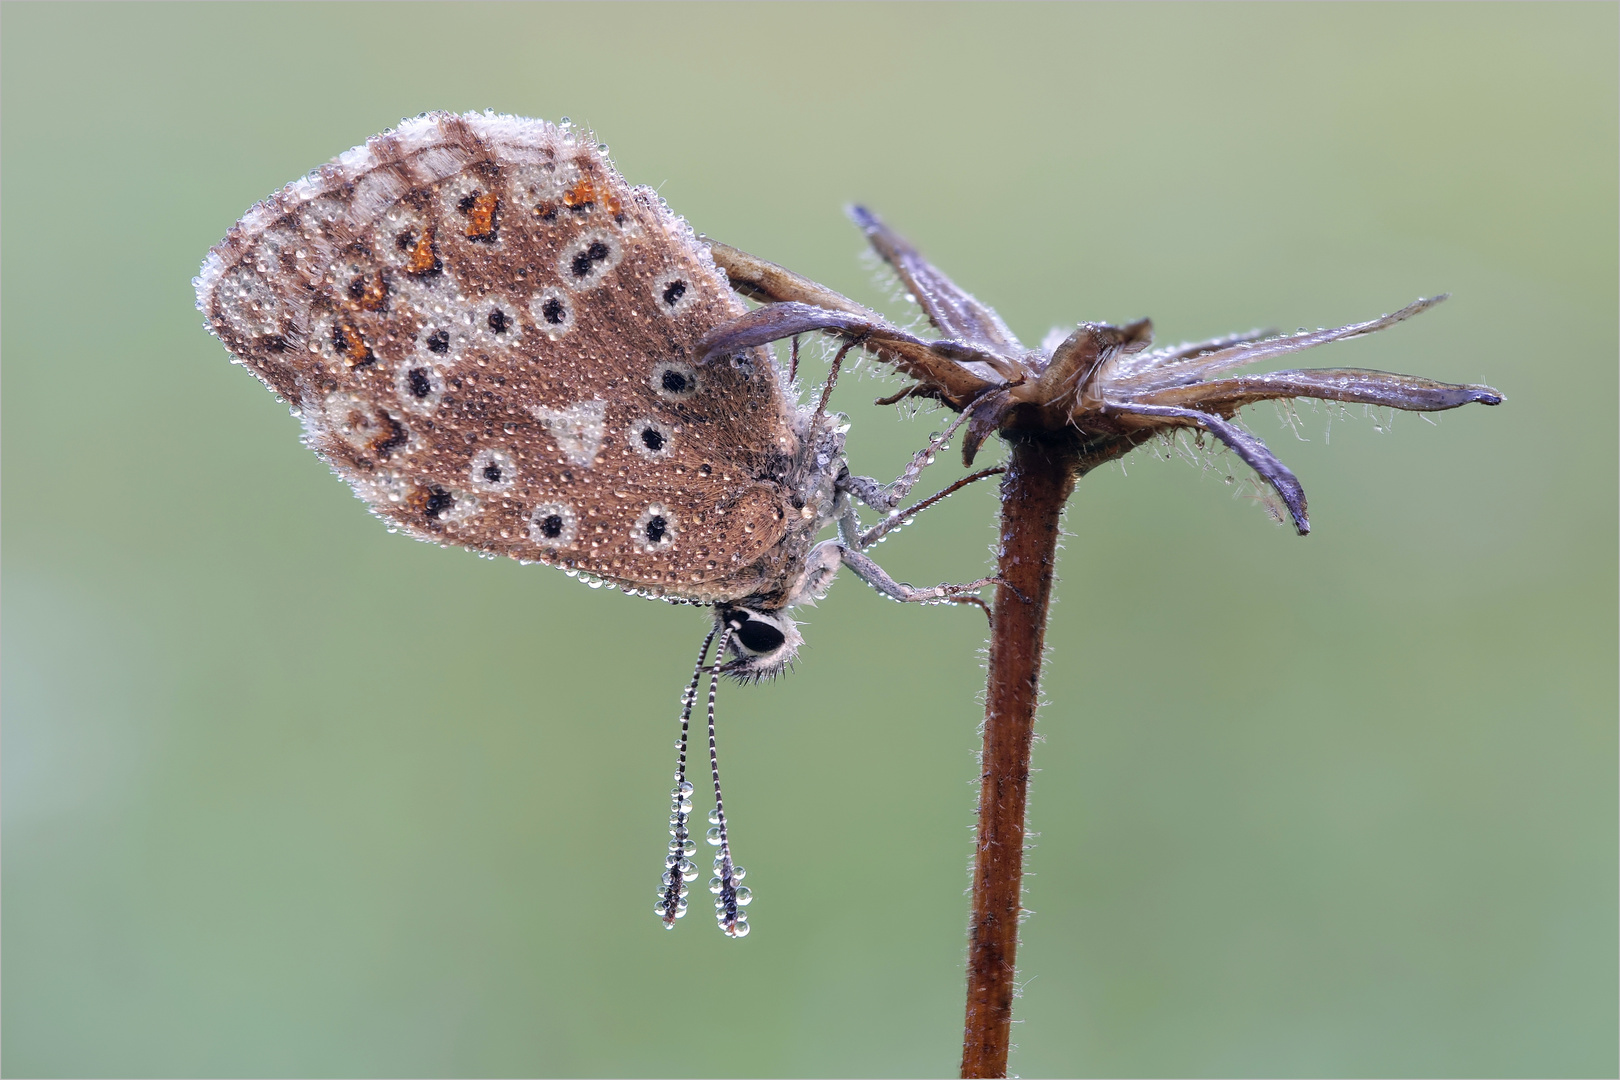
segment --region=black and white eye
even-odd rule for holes
[[[698,390],[698,376],[696,370],[689,365],[678,361],[665,361],[654,365],[650,375],[649,382],[654,392],[666,400],[676,401],[690,398]]]
[[[631,530],[631,538],[636,549],[644,553],[660,552],[672,547],[679,533],[677,517],[664,505],[655,503],[647,507],[636,520]]]
[[[409,411],[424,414],[433,412],[439,405],[445,386],[443,377],[433,366],[426,364],[407,363],[401,365],[396,374],[396,390],[399,402]]]
[[[431,521],[447,524],[457,524],[475,515],[481,509],[478,500],[469,494],[451,490],[437,484],[432,484],[416,493],[415,501],[424,517]]]
[[[746,618],[734,631],[735,640],[744,649],[756,655],[773,653],[786,642],[786,633],[773,619],[738,609],[736,616]]]
[[[716,623],[728,630],[725,649],[734,659],[723,668],[727,673],[744,680],[755,680],[774,677],[782,672],[796,657],[803,640],[792,620],[779,612],[739,608],[719,609]]]
[[[676,270],[665,273],[654,279],[652,288],[655,306],[662,313],[673,316],[683,313],[699,301],[700,296],[689,273],[683,270]]]
[[[468,336],[463,326],[445,321],[428,322],[418,333],[414,346],[413,363],[437,368],[443,370],[454,367],[464,356]]]
[[[517,472],[516,464],[510,453],[487,447],[474,455],[469,466],[469,478],[473,487],[487,492],[502,492],[510,490],[516,482]]]
[[[578,521],[575,511],[566,503],[547,503],[536,506],[530,513],[528,529],[530,541],[542,547],[551,548],[562,548],[570,546],[576,538]]]
[[[476,307],[473,317],[472,331],[484,343],[496,345],[510,345],[521,338],[518,309],[505,301],[490,301]]]
[[[529,299],[528,305],[531,321],[543,333],[553,340],[561,338],[573,328],[575,319],[573,303],[566,291],[556,287],[548,287]]]
[[[643,457],[652,460],[668,457],[673,451],[673,429],[668,425],[650,418],[645,418],[636,421],[629,426],[627,437],[630,446]]]
[[[558,272],[563,282],[576,292],[598,287],[623,258],[623,248],[618,238],[606,230],[591,230],[564,249],[558,264]]]

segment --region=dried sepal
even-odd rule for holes
[[[1192,426],[1208,431],[1231,449],[1247,464],[1282,498],[1298,534],[1305,535],[1310,531],[1304,492],[1296,476],[1275,457],[1263,441],[1227,420],[1198,410],[1167,406],[1132,403],[1116,406],[1128,422],[1136,417],[1157,419],[1157,423],[1142,426]]]
[[[1196,407],[1229,416],[1243,406],[1266,400],[1308,398],[1381,406],[1410,411],[1443,411],[1472,403],[1499,404],[1503,397],[1494,389],[1481,385],[1445,383],[1418,377],[1365,369],[1343,368],[1284,370],[1261,375],[1251,375],[1168,388],[1134,399],[1146,403]]]
[[[1236,343],[1227,347],[1194,354],[1159,358],[1150,353],[1144,354],[1122,370],[1108,375],[1109,381],[1122,391],[1129,389],[1145,390],[1192,380],[1202,380],[1219,373],[1334,342],[1352,339],[1385,329],[1433,307],[1447,299],[1448,293],[1429,298],[1423,298],[1395,312],[1362,322],[1339,327]]]
[[[910,295],[939,332],[946,337],[1005,353],[1022,351],[1022,345],[995,311],[955,285],[953,281],[926,260],[905,240],[864,207],[852,205],[846,211],[877,252],[895,271]]]
[[[910,377],[935,385],[954,398],[965,395],[970,398],[995,385],[993,379],[1018,376],[1016,366],[974,347],[952,341],[927,341],[876,318],[832,310],[794,301],[767,304],[716,328],[698,343],[700,364],[716,356],[814,331],[829,331],[874,353]],[[989,370],[975,371],[968,366],[977,364]]]
[[[1494,388],[1356,368],[1304,369],[1216,378],[1234,369],[1386,329],[1442,302],[1447,296],[1425,298],[1378,318],[1334,328],[1283,335],[1257,330],[1151,351],[1152,323],[1145,319],[1123,326],[1084,322],[1052,349],[1023,348],[994,311],[961,289],[869,211],[852,206],[850,214],[944,339],[928,340],[903,331],[857,303],[782,268],[723,245],[713,245],[715,263],[727,271],[734,289],[767,305],[714,330],[699,344],[710,355],[814,331],[828,332],[896,367],[916,382],[883,402],[928,396],[968,416],[962,451],[968,465],[991,433],[1011,438],[1068,431],[1081,443],[1082,470],[1121,456],[1160,432],[1184,426],[1205,430],[1233,450],[1280,498],[1301,535],[1309,531],[1304,493],[1297,479],[1258,438],[1230,422],[1241,408],[1259,401],[1310,398],[1429,412],[1475,403],[1497,405],[1504,399]]]

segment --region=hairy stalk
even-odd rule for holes
[[[1062,509],[1074,486],[1079,466],[1078,446],[1060,437],[1015,440],[1001,488],[1002,511],[997,573],[1010,587],[998,587],[989,659],[976,850],[968,956],[966,1014],[961,1072],[962,1077],[1006,1076],[1014,995],[1025,831],[1025,813],[1038,685]]]
[[[1120,458],[1156,435],[1192,427],[1221,441],[1281,499],[1298,534],[1310,532],[1304,492],[1296,476],[1234,418],[1241,408],[1265,400],[1320,399],[1426,413],[1504,401],[1494,388],[1358,368],[1297,369],[1256,375],[1228,375],[1242,367],[1378,332],[1432,308],[1446,297],[1427,297],[1378,318],[1328,329],[1285,335],[1254,331],[1151,351],[1152,325],[1145,319],[1122,326],[1085,322],[1054,348],[1031,351],[1020,345],[1000,316],[958,286],[869,210],[851,206],[850,215],[941,336],[922,339],[824,286],[727,245],[710,242],[712,256],[736,291],[764,305],[711,330],[698,345],[705,358],[820,330],[842,340],[841,352],[858,346],[914,382],[885,402],[928,397],[965,417],[964,465],[990,436],[999,435],[1012,449],[1003,483],[998,588],[990,654],[969,951],[963,1077],[1006,1075],[1015,974],[1030,748],[1060,515],[1078,476],[1104,462]],[[936,600],[938,590],[893,590],[897,598]],[[882,572],[854,550],[844,557],[852,567],[868,563],[868,582]],[[887,530],[881,525],[862,536],[863,545]]]

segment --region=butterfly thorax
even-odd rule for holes
[[[794,425],[800,446],[782,479],[787,511],[787,527],[781,539],[757,568],[762,586],[750,595],[714,605],[717,629],[727,633],[728,673],[748,681],[771,677],[786,669],[796,658],[802,640],[788,611],[795,606],[820,599],[830,584],[837,565],[823,565],[810,558],[820,533],[848,511],[849,496],[840,483],[849,474],[843,448],[848,425],[841,415],[829,416],[807,407],[800,410]]]

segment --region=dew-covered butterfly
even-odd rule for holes
[[[668,853],[656,911],[668,927],[684,914],[696,847],[688,832],[692,787],[685,777],[688,724],[702,677],[709,674],[709,750],[716,797],[709,840],[718,847],[712,884],[720,926],[732,937],[748,933],[743,870],[732,862],[714,744],[714,675],[756,679],[784,671],[803,643],[789,610],[823,595],[841,564],[896,601],[974,603],[987,580],[919,589],[894,581],[861,551],[914,512],[895,509],[950,433],[936,437],[891,485],[850,474],[844,457],[845,422],[826,411],[828,383],[815,405],[799,404],[792,377],[763,346],[707,350],[699,342],[748,312],[702,240],[648,188],[627,186],[593,136],[569,126],[505,115],[430,113],[368,140],[251,208],[208,255],[194,284],[208,327],[239,362],[291,405],[307,444],[388,524],[419,539],[559,567],[571,575],[649,597],[711,606],[714,619],[684,699]],[[877,527],[861,530],[853,499],[885,513]]]

